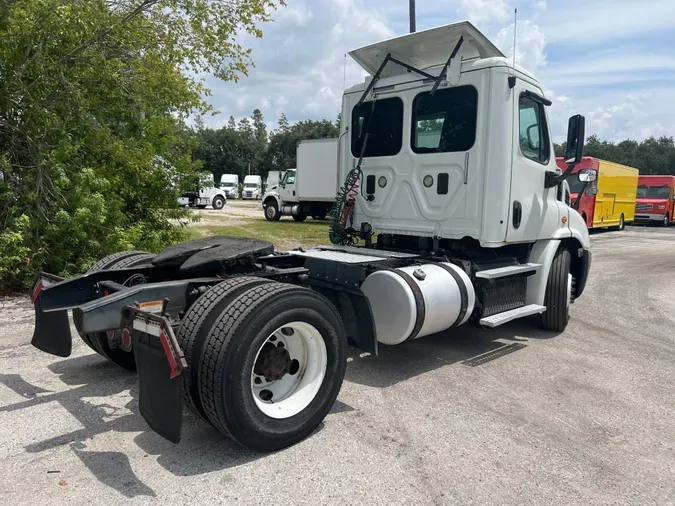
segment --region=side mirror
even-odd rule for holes
[[[578,174],[578,178],[580,182],[587,182],[591,183],[597,180],[597,172],[593,170],[583,169],[585,170],[581,170]]]
[[[576,164],[582,160],[585,135],[585,117],[581,115],[576,115],[569,118],[566,149],[564,155],[564,159],[567,164],[573,163]]]

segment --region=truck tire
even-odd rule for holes
[[[294,221],[295,220],[297,222],[304,222],[306,219],[308,217],[304,214],[300,214],[298,215],[292,215]]]
[[[267,221],[279,221],[281,217],[281,213],[279,211],[276,201],[272,199],[267,205],[264,212]]]
[[[275,451],[293,445],[310,435],[323,420],[336,400],[344,378],[346,364],[347,342],[343,323],[337,310],[324,296],[307,288],[281,283],[252,287],[233,300],[221,314],[208,336],[200,369],[199,393],[209,420],[225,435],[244,447],[263,452]]]
[[[541,324],[544,329],[549,330],[562,332],[567,326],[569,319],[569,306],[571,301],[572,279],[570,272],[571,257],[569,251],[565,249],[559,249],[556,254],[551,265],[545,295],[545,300],[544,304],[547,309],[541,316]]]
[[[176,334],[177,341],[183,352],[188,365],[188,371],[183,376],[183,397],[186,404],[193,412],[208,422],[208,418],[205,413],[199,395],[198,387],[199,379],[199,361],[202,355],[204,342],[222,311],[234,298],[249,288],[274,281],[263,278],[250,276],[242,276],[228,279],[214,286],[201,296],[187,311]]]
[[[110,361],[130,371],[136,371],[135,359],[133,351],[128,352],[118,348],[111,348],[109,344],[106,332],[84,334],[81,330],[82,313],[76,309],[72,311],[73,322],[79,335],[86,344],[93,350]],[[149,262],[155,255],[150,253],[139,251],[126,251],[109,255],[100,260],[89,269],[87,273],[95,272],[100,270],[117,269],[121,269],[139,266]]]
[[[668,215],[669,214],[665,214],[661,224],[664,227],[668,227],[670,223],[670,221]]]
[[[222,196],[218,195],[216,196],[215,196],[212,202],[212,207],[216,210],[222,210],[225,204],[225,200]]]
[[[619,231],[623,231],[625,228],[625,219],[623,214],[621,214],[620,217],[619,225],[615,227],[612,227],[613,230]]]
[[[313,220],[321,221],[326,219],[326,213],[321,213],[319,214],[315,214],[312,216]]]

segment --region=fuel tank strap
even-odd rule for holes
[[[419,333],[424,323],[426,315],[426,307],[422,293],[412,277],[405,272],[397,269],[381,269],[389,271],[398,275],[409,285],[415,299],[416,309],[416,321],[411,334],[407,337],[406,341],[413,340]]]
[[[460,292],[461,300],[461,308],[456,320],[450,328],[457,326],[461,322],[462,322],[466,314],[468,307],[468,292],[463,280],[457,272],[449,266],[442,263],[438,263],[434,265],[436,265],[443,269],[451,275],[454,279],[458,286]]]

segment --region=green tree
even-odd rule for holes
[[[183,237],[169,219],[180,215],[175,202],[184,182],[201,167],[192,157],[196,136],[182,125],[193,111],[203,114],[211,110],[202,97],[209,94],[204,82],[195,77],[208,73],[225,80],[238,80],[252,64],[249,50],[234,42],[239,32],[262,36],[259,26],[283,0],[144,0],[106,1],[19,0],[0,3],[0,288],[25,288],[38,268],[67,276],[84,270],[98,258],[118,249],[133,248],[156,250]]]

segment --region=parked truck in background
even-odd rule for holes
[[[637,197],[635,208],[635,221],[638,223],[652,223],[659,224],[666,227],[673,222],[674,200],[675,176],[669,175],[641,175],[638,180]]]
[[[287,170],[277,189],[268,191],[263,197],[262,205],[265,217],[269,221],[277,221],[284,215],[291,216],[296,221],[302,222],[309,216],[316,220],[324,220],[330,211],[336,198],[338,181],[338,138],[325,139],[304,140],[299,143],[297,150],[297,168]]]
[[[242,195],[242,199],[260,199],[262,195],[262,177],[259,175],[247,175],[244,179]]]
[[[212,173],[208,173],[200,176],[199,181],[193,191],[187,191],[178,198],[179,205],[195,208],[203,209],[210,205],[216,210],[222,209],[225,205],[227,201],[227,196],[224,190],[215,186],[214,178]]]
[[[567,181],[570,188],[572,206],[581,215],[589,229],[604,228],[610,227],[617,230],[624,230],[625,224],[635,221],[635,207],[639,173],[638,169],[591,157],[583,157]],[[593,182],[583,182],[579,180],[578,173],[591,170],[597,174],[597,179]],[[564,171],[567,167],[562,157],[557,157],[556,161],[558,166]]]
[[[196,415],[190,421],[190,429],[201,418],[245,448],[267,452],[280,450],[311,436],[332,409],[344,381],[349,345],[376,356],[381,346],[399,346],[400,367],[418,368],[404,357],[416,357],[414,340],[443,332],[449,339],[458,326],[494,327],[537,314],[542,328],[561,333],[569,323],[571,306],[584,292],[591,265],[590,234],[581,216],[566,204],[564,184],[582,158],[586,122],[581,114],[569,118],[564,171],[556,166],[547,109],[552,103],[535,77],[508,58],[469,22],[462,22],[377,42],[349,53],[370,76],[343,92],[340,139],[305,172],[304,156],[299,157],[298,173],[289,172],[284,179],[287,191],[293,182],[301,198],[305,182],[323,184],[327,201],[334,200],[329,236],[331,244],[279,252],[269,242],[247,238],[213,236],[171,246],[156,254],[128,250],[101,259],[86,274],[66,280],[41,271],[36,278],[32,299],[35,309],[34,347],[64,358],[73,352],[68,311],[72,309],[74,327],[90,349],[120,366],[138,371],[138,412],[153,430],[176,444],[181,438],[186,403]],[[580,183],[592,183],[599,171],[584,169],[576,174]],[[333,187],[334,155],[339,153],[339,189]],[[294,214],[306,212],[303,201],[297,202]],[[434,410],[434,406],[420,399],[421,410]],[[497,379],[508,383],[508,373]]]
[[[220,183],[220,187],[226,194],[227,198],[231,198],[235,199],[240,197],[239,183],[239,179],[238,175],[234,174],[225,174],[221,176]]]

